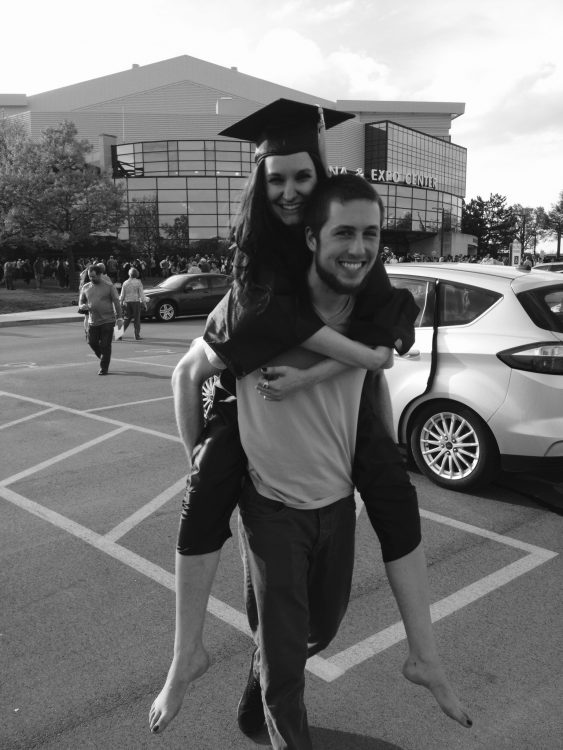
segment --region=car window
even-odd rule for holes
[[[190,280],[185,284],[184,291],[190,291],[203,290],[207,289],[207,284],[205,279],[201,278]]]
[[[211,288],[214,289],[221,288],[226,289],[230,284],[230,279],[227,277],[217,276],[213,277],[213,275],[210,279]]]
[[[415,327],[431,326],[433,323],[433,311],[434,285],[433,281],[426,279],[410,277],[401,277],[390,274],[389,279],[394,288],[401,289],[408,289],[412,294],[419,309],[419,313],[415,321]]]
[[[559,285],[536,288],[517,295],[520,302],[535,325],[545,330],[554,331],[561,333],[563,332],[563,284]]]
[[[464,325],[473,321],[493,305],[502,295],[492,291],[472,286],[448,282],[440,282],[439,325],[446,326]]]

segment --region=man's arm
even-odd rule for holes
[[[116,316],[117,321],[123,321],[122,310],[119,296],[113,284],[110,288],[111,297],[113,306]]]
[[[193,449],[203,428],[203,410],[201,390],[202,384],[210,377],[220,372],[208,359],[202,338],[198,338],[193,341],[190,349],[182,358],[174,370],[172,376],[172,387],[174,398],[174,408],[178,430],[191,465],[191,457]]]

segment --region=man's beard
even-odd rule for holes
[[[349,284],[342,283],[335,274],[327,270],[320,264],[318,255],[314,254],[316,271],[320,279],[332,290],[338,293],[349,295],[358,293],[366,286],[369,276],[369,272],[364,275],[361,280],[356,283],[352,282]]]

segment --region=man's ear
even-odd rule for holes
[[[311,228],[306,226],[305,231],[306,243],[309,249],[314,253],[317,249],[317,240]]]

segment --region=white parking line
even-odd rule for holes
[[[63,412],[83,417],[102,422],[109,425],[114,425],[153,436],[158,437],[175,442],[182,442],[179,436],[161,432],[130,423],[125,422],[93,413],[64,406],[41,400],[4,391],[0,391],[0,396],[3,396],[36,404],[47,407],[52,407]]]
[[[51,412],[56,411],[57,407],[50,407],[13,421],[2,425],[0,425],[0,430],[20,424],[27,421],[35,419],[37,417],[42,416],[46,414]]]
[[[15,482],[128,430],[133,430],[180,442],[180,438],[94,414],[11,393],[0,391],[0,395],[40,405],[48,411],[56,409],[116,426],[114,430],[16,474],[0,482],[0,497],[26,511],[69,533],[169,589],[174,591],[174,575],[116,543],[117,539],[129,531],[176,495],[184,486],[185,478],[180,479],[157,497],[134,513],[105,535],[101,535],[9,489],[7,485]],[[449,526],[463,532],[476,535],[493,542],[513,547],[526,553],[522,558],[482,578],[433,604],[431,608],[432,620],[435,622],[454,613],[557,556],[555,552],[438,514],[421,510],[421,516],[433,522]],[[327,682],[333,681],[350,669],[405,639],[406,635],[402,623],[398,622],[329,658],[315,656],[308,660],[307,667],[309,671]],[[208,607],[210,613],[245,634],[250,635],[245,614],[211,596]],[[357,516],[363,505],[358,503]]]
[[[104,553],[110,556],[150,579],[174,592],[174,575],[148,560],[60,514],[36,503],[7,488],[0,485],[0,496],[9,502],[78,538]],[[244,614],[211,596],[207,607],[209,612],[229,625],[250,636],[250,631]]]
[[[128,407],[148,404],[162,401],[166,400],[170,400],[174,397],[172,395],[168,396],[149,399],[128,402],[118,403],[111,405],[107,405],[102,407],[98,407],[90,409],[84,411],[85,414],[118,408],[124,407]]]
[[[111,541],[116,541],[127,533],[157,510],[185,488],[186,484],[186,476],[168,488],[151,501],[138,510],[110,531],[105,534],[105,538]]]
[[[114,437],[126,431],[129,427],[125,426],[107,433],[55,456],[7,478],[1,481],[0,485],[7,486],[30,476],[61,461],[73,456],[98,444]]]
[[[526,556],[484,577],[431,605],[431,621],[436,622],[470,604],[557,556],[558,553],[503,535],[428,511],[420,510],[421,516],[433,521],[527,552]],[[401,621],[327,659],[333,670],[333,680],[348,670],[405,639],[406,634]]]

